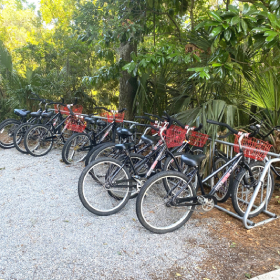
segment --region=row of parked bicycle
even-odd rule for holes
[[[196,128],[185,125],[165,112],[164,116],[148,114],[136,117],[150,124],[136,123],[130,128],[124,128],[122,124],[124,120],[124,109],[117,111],[111,111],[104,107],[94,107],[95,115],[82,116],[82,107],[74,104],[65,104],[43,99],[34,93],[34,99],[40,101],[40,107],[37,112],[15,109],[15,114],[19,116],[21,120],[9,119],[0,123],[0,147],[5,148],[16,147],[21,153],[28,153],[34,156],[43,156],[51,150],[55,141],[59,144],[63,144],[62,159],[67,164],[84,161],[86,166],[80,176],[78,186],[79,197],[84,206],[91,212],[98,215],[110,215],[118,212],[126,205],[129,199],[137,197],[136,210],[139,221],[147,229],[156,233],[164,233],[176,230],[186,223],[194,211],[210,211],[219,202],[225,202],[230,196],[234,209],[240,216],[244,215],[264,167],[267,153],[271,146],[268,142],[252,137],[260,134],[260,125],[250,126],[252,133],[239,132],[226,124],[211,120],[206,121],[210,124],[226,127],[230,133],[235,134],[235,155],[231,159],[214,145],[211,173],[206,177],[201,176],[201,164],[206,158],[203,148],[207,142],[208,135],[201,133],[202,125]],[[271,170],[265,178],[262,186],[249,217],[253,217],[259,214],[270,200],[274,189],[274,178]],[[140,138],[136,137],[136,126],[143,126],[144,130]],[[211,181],[211,189],[209,193],[205,192],[204,185]],[[56,107],[54,111],[47,108],[52,104]],[[270,131],[265,137],[272,133],[277,127]],[[97,115],[100,110],[106,113]],[[276,168],[271,169],[278,175]],[[248,158],[252,159],[249,164]]]

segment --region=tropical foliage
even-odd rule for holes
[[[167,110],[185,122],[191,124],[203,123],[210,133],[215,132],[215,128],[206,125],[206,118],[224,121],[234,126],[245,126],[254,121],[265,120],[267,128],[279,124],[280,112],[279,88],[280,0],[248,1],[228,1],[222,1],[182,0],[124,0],[120,1],[102,0],[91,1],[87,0],[74,1],[64,0],[41,0],[39,9],[20,0],[0,0],[0,97],[0,119],[4,118],[11,114],[14,107],[25,107],[36,110],[37,104],[28,99],[30,89],[50,99],[64,98],[69,103],[76,97],[89,114],[95,104],[115,107],[128,107],[127,117],[132,119],[134,115],[146,112],[160,114]]]

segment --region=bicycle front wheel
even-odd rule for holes
[[[124,167],[122,167],[122,163],[115,159],[104,157],[90,163],[83,171],[79,179],[78,188],[78,192],[80,200],[87,210],[97,215],[104,216],[110,215],[118,212],[125,206],[129,199],[131,194],[130,177],[129,171]]]
[[[20,152],[26,154],[28,153],[26,149],[25,150],[24,141],[24,137],[26,133],[30,128],[30,127],[34,125],[35,124],[29,123],[24,123],[20,125],[16,128],[16,129],[13,136],[13,140],[15,148]]]
[[[253,194],[258,183],[261,175],[264,169],[265,163],[257,161],[249,164],[253,176],[251,177],[249,173],[246,169],[242,169],[238,174],[234,181],[232,193],[232,200],[233,206],[235,210],[240,216],[244,216],[250,202]],[[254,205],[251,210],[248,217],[251,218],[256,216],[264,210],[266,199],[266,195],[268,195],[268,199],[267,204],[270,200],[274,189],[274,179],[273,175],[270,170],[265,177],[264,182],[259,191],[255,200]]]
[[[87,154],[91,145],[91,139],[89,135],[84,133],[76,133],[71,136],[65,143],[62,150],[62,157],[63,161],[67,164],[75,163],[83,161],[87,155]]]
[[[25,148],[27,152],[33,156],[37,157],[46,155],[51,149],[53,145],[53,134],[47,126],[42,125],[38,124],[33,126],[25,133],[24,142]]]
[[[137,216],[141,224],[147,229],[152,232],[160,234],[171,232],[183,226],[188,221],[192,214],[195,206],[182,206],[184,205],[172,206],[170,202],[172,198],[178,191],[182,190],[179,196],[180,198],[185,197],[191,197],[195,196],[195,191],[191,184],[188,184],[188,177],[181,173],[176,171],[164,171],[155,175],[148,180],[141,189],[138,195],[136,205],[136,210]],[[168,180],[168,185],[173,187],[171,192],[166,190],[164,182]]]

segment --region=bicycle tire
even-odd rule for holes
[[[194,210],[195,206],[189,206],[187,207],[183,206],[179,207],[166,205],[167,193],[163,183],[164,180],[173,180],[173,184],[178,184],[182,186],[186,185],[186,190],[182,194],[186,197],[193,197],[196,193],[191,184],[187,184],[188,180],[187,176],[177,171],[164,171],[156,174],[148,180],[141,189],[138,195],[136,203],[136,210],[137,216],[140,222],[145,228],[154,233],[161,234],[174,231],[184,225],[190,218]],[[172,192],[169,197],[173,195]]]
[[[88,153],[88,150],[83,150],[82,147],[89,146],[90,146],[92,142],[90,137],[88,134],[84,133],[76,133],[69,137],[68,139],[65,143],[62,150],[62,160],[67,164],[71,164],[83,161],[86,157]]]
[[[230,176],[223,185],[214,195],[219,203],[223,203],[224,202],[230,197],[232,191],[232,187],[234,175],[235,174],[231,174]],[[212,171],[211,173],[212,173],[217,170],[222,166],[226,164],[226,163],[230,160],[225,157],[219,157],[214,160]],[[226,167],[214,176],[211,179],[211,185],[215,186],[216,184],[220,179],[228,168],[229,167]]]
[[[238,174],[233,184],[232,197],[232,203],[235,210],[239,215],[243,217],[245,213],[259,179],[265,166],[264,162],[255,161],[257,162],[250,163],[249,165],[253,173],[254,179],[256,181],[255,185],[250,187],[251,179],[247,170],[243,168]],[[265,206],[265,199],[267,191],[269,191],[268,198],[268,204],[272,196],[274,188],[274,178],[270,169],[268,174],[265,178],[264,183],[261,187],[255,201],[255,207],[253,207],[248,217],[251,218],[256,216],[262,212]]]
[[[87,158],[88,162],[88,163],[93,161],[101,157],[113,157],[116,155],[116,151],[115,147],[116,143],[110,142],[102,144],[100,147],[99,147],[92,153],[90,154],[92,155]]]
[[[13,142],[16,149],[20,152],[24,154],[28,154],[28,152],[25,147],[24,142],[24,137],[26,133],[30,128],[30,127],[34,125],[33,123],[23,123],[19,125],[15,131],[13,137]]]
[[[126,204],[130,198],[131,190],[132,189],[129,182],[127,182],[127,188],[120,188],[114,187],[115,181],[122,180],[129,180],[130,176],[129,171],[124,167],[122,167],[122,163],[116,159],[104,157],[92,162],[85,168],[80,176],[78,184],[78,192],[80,200],[86,209],[95,214],[101,216],[106,216],[114,214],[120,211]],[[116,197],[113,195],[123,193],[122,199],[120,196]],[[111,176],[117,176],[114,178]],[[96,192],[99,195],[95,195]],[[108,206],[104,205],[108,203]],[[89,190],[89,196],[88,193],[88,188]],[[102,198],[99,196],[102,195]]]
[[[86,166],[93,161],[94,161],[93,159],[94,153],[95,153],[97,149],[102,149],[100,148],[107,144],[107,142],[106,143],[101,142],[103,143],[98,144],[91,149],[88,153],[85,159],[85,166]],[[117,144],[113,142],[108,142],[109,143],[111,143],[113,145]]]
[[[0,147],[4,149],[9,149],[14,147],[13,135],[15,131],[20,124],[20,121],[11,119],[13,120],[8,120],[3,123],[2,124],[0,127]]]
[[[30,154],[35,157],[38,157],[46,155],[52,148],[54,140],[52,131],[46,126],[41,124],[37,124],[37,125],[32,126],[26,133],[24,137],[24,143],[26,151]]]

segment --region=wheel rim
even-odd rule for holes
[[[90,139],[86,134],[84,135],[79,135],[74,138],[69,145],[71,145],[68,147],[70,147],[67,154],[67,158],[68,162],[73,162],[71,163],[79,162],[84,160],[88,153],[88,149],[84,147],[88,147],[91,143]]]
[[[52,138],[52,134],[50,130],[44,127],[39,126],[41,127],[36,127],[34,128],[30,131],[29,132],[27,136],[27,150],[31,153],[37,155],[41,155],[47,152],[51,149],[53,139]]]
[[[130,192],[129,188],[129,182],[121,184],[128,186],[127,188],[121,188],[113,187],[116,185],[116,181],[121,180],[125,180],[129,179],[129,175],[122,169],[120,165],[114,162],[107,161],[103,161],[93,165],[87,172],[84,177],[83,182],[83,186],[82,190],[83,196],[86,202],[89,206],[97,211],[107,212],[112,211],[120,207],[125,201]],[[122,200],[119,198],[122,197]]]
[[[147,225],[148,225],[154,229],[161,230],[166,230],[175,228],[179,226],[187,218],[190,213],[192,207],[188,206],[181,207],[171,206],[168,207],[166,203],[170,198],[170,196],[167,197],[167,192],[164,186],[164,180],[168,181],[169,186],[174,185],[174,186],[178,184],[179,188],[174,189],[174,192],[178,191],[180,187],[187,184],[185,180],[180,177],[174,176],[165,176],[160,178],[152,183],[145,191],[141,198],[141,213],[143,218]],[[179,197],[189,197],[193,196],[193,191],[188,185],[186,189]]]
[[[4,126],[0,131],[0,142],[4,145],[13,145],[13,137],[14,133],[17,128],[19,124],[12,123]]]
[[[254,186],[249,187],[248,182],[249,184],[253,181],[252,180],[249,175],[249,172],[247,171],[242,178],[240,183],[239,183],[237,192],[236,193],[237,203],[238,207],[244,215],[246,211],[254,192],[261,175],[264,168],[263,166],[254,166],[252,169],[253,175],[255,182],[256,182]],[[271,187],[272,187],[271,183],[270,172],[269,171],[265,177],[264,182],[264,183],[261,187],[255,200],[254,206],[251,211],[249,215],[253,215],[260,211],[264,206],[265,204],[265,200],[267,192],[271,193]]]

